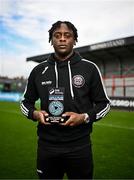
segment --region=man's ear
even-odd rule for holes
[[[76,41],[74,41],[74,45],[76,45]]]

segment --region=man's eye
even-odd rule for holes
[[[55,35],[54,33],[54,37],[57,39],[59,39],[63,36],[65,37],[63,38],[68,38],[72,37],[72,34],[68,33],[62,34],[64,35],[57,33]]]
[[[54,34],[54,37],[58,39],[62,37],[61,36],[60,34]]]
[[[65,37],[68,38],[72,37],[72,35],[68,33],[69,34],[65,34]]]

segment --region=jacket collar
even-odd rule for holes
[[[80,61],[81,61],[81,57],[78,52],[76,52],[74,51],[73,55],[64,61],[61,61],[57,59],[54,55],[54,53],[52,53],[48,59],[48,63],[53,64],[54,65],[56,61],[58,65],[61,66],[67,66],[69,60],[70,62],[70,64],[74,64]]]

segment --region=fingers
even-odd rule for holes
[[[62,125],[67,126],[74,126],[75,124],[75,114],[77,113],[71,112],[66,112],[61,116],[66,117],[68,116],[68,120],[64,123],[62,123]]]
[[[39,111],[46,117],[48,117],[50,115],[45,111]]]
[[[50,115],[45,111],[41,111],[42,115],[41,114],[40,122],[45,125],[50,125],[50,123],[45,121],[45,119]]]
[[[47,125],[45,124],[49,124],[51,123],[47,123],[45,120],[46,117],[48,117],[48,113],[45,111],[34,111],[33,113],[33,117],[39,121],[41,123]]]
[[[66,112],[62,115],[65,116],[69,116],[69,119],[64,123],[61,125],[68,126],[76,126],[83,123],[84,121],[84,115],[83,114],[79,114],[74,112]]]
[[[71,118],[70,118],[64,123],[62,123],[62,125],[67,126],[73,126],[74,123],[73,122]]]
[[[39,122],[42,122],[40,123],[45,124],[45,120],[44,115],[42,112],[39,112],[39,120],[38,118]]]
[[[73,112],[64,112],[66,113],[62,114],[63,117],[70,116],[75,113]]]

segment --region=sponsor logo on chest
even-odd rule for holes
[[[44,81],[40,83],[43,85],[51,85],[52,83],[52,81],[48,80],[50,81]]]

